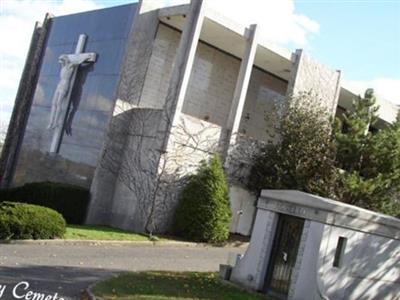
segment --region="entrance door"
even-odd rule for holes
[[[280,299],[286,299],[289,289],[291,276],[295,265],[304,223],[304,219],[282,214],[279,218],[272,249],[264,288],[267,293]]]

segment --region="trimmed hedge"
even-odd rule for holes
[[[51,209],[35,205],[11,202],[0,202],[0,239],[51,239],[64,236],[66,229],[66,223],[63,217],[55,211]]]
[[[227,183],[225,177],[219,157],[215,155],[210,159],[209,164],[203,161],[198,170],[197,174],[191,176],[187,185],[181,193],[180,201],[175,216],[174,229],[175,233],[188,239],[198,242],[203,242],[220,243],[226,241],[229,236],[229,226],[231,219],[231,215]]]
[[[44,182],[38,182],[36,183],[28,183],[23,186],[0,191],[0,201],[20,202],[38,205],[53,209],[63,215],[68,224],[82,224],[85,220],[88,205],[90,198],[90,193],[87,189],[77,186],[62,183]]]

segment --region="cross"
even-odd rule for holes
[[[86,63],[93,63],[96,61],[97,53],[83,53],[87,38],[86,34],[80,34],[74,54],[63,54],[58,58],[61,65],[60,76],[60,80],[53,95],[51,112],[48,127],[49,130],[54,130],[53,136],[50,148],[50,153],[57,153],[59,152],[62,136],[65,129],[66,120],[67,120],[71,105],[71,94],[79,65]]]

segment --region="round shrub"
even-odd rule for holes
[[[182,192],[175,216],[175,222],[174,227],[176,234],[193,241],[202,242],[220,243],[226,241],[229,236],[229,226],[231,218],[231,213],[229,203],[228,188],[220,160],[218,156],[213,156],[208,163],[202,162],[198,170],[197,174],[191,176],[187,185]]]
[[[51,209],[35,205],[22,203],[6,202],[0,202],[0,239],[51,239],[63,236],[66,230],[66,223],[61,214]]]

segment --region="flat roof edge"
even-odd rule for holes
[[[250,23],[246,25],[241,24],[227,17],[213,9],[206,6],[205,17],[216,23],[220,24],[220,25],[225,27],[242,36],[246,36],[246,30],[254,23]],[[277,54],[283,58],[289,60],[290,62],[291,58],[292,52],[284,47],[280,47],[271,43],[267,41],[265,37],[263,37],[263,27],[259,28],[258,42],[258,46],[261,46]]]
[[[262,209],[269,209],[274,210],[275,206],[269,204],[268,202],[274,201],[285,205],[294,207],[298,206],[303,208],[304,218],[331,225],[340,227],[349,228],[353,230],[379,235],[400,240],[400,219],[341,202],[307,193],[295,190],[262,190],[259,202],[258,207]],[[301,210],[291,209],[282,213],[298,215]]]

